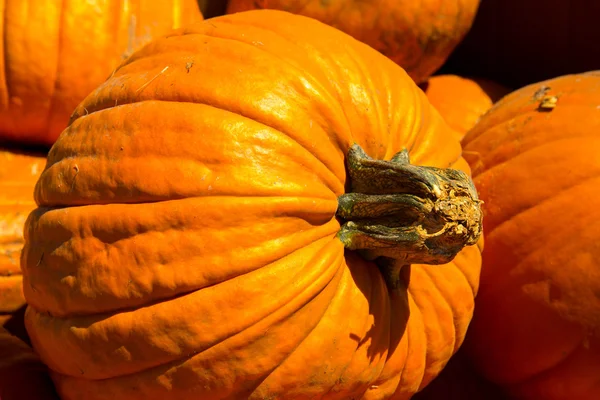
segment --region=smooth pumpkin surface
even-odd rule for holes
[[[433,266],[412,265],[409,289],[389,290],[377,265],[344,248],[338,237],[337,200],[347,189],[345,158],[352,144],[358,144],[372,157],[385,160],[406,147],[413,163],[469,171],[456,138],[420,90],[401,68],[369,47],[316,20],[279,11],[260,10],[214,18],[155,41],[134,54],[75,110],[71,123],[50,151],[47,166],[36,185],[35,198],[39,208],[30,214],[25,228],[24,289],[29,305],[25,319],[33,345],[52,372],[59,394],[65,399],[312,399],[406,399],[436,376],[461,343],[472,315],[481,262],[479,246],[466,247],[450,264]]]
[[[226,12],[231,13],[256,9],[277,9],[311,17],[321,21],[345,32],[376,49],[403,67],[417,83],[423,82],[441,66],[469,30],[477,12],[480,0],[374,0],[368,1],[356,0],[229,0]]]
[[[25,306],[25,300],[22,288],[22,278],[19,260],[24,241],[23,236],[23,227],[28,214],[37,207],[33,197],[34,186],[45,166],[46,159],[45,155],[27,152],[14,148],[0,148],[0,325],[8,324],[13,329],[22,332],[22,315],[18,311]],[[20,321],[11,321],[16,318]]]
[[[39,358],[31,348],[21,340],[0,326],[0,398],[3,400],[57,400],[59,399],[55,391],[46,366],[39,359]]]
[[[196,0],[109,0],[105,1],[53,0],[2,0],[0,10],[0,140],[21,143],[32,143],[50,146],[65,127],[73,110],[93,89],[107,78],[123,59],[154,37],[162,35],[174,28],[202,19]]]
[[[510,94],[497,103],[464,138],[465,156],[472,166],[474,179],[484,203],[486,240],[480,292],[478,296],[475,316],[469,331],[467,343],[470,356],[481,372],[520,399],[550,400],[567,399],[590,400],[600,398],[600,271],[598,267],[600,227],[600,201],[597,195],[600,171],[600,72],[564,76],[525,87]]]
[[[450,74],[432,76],[424,83],[420,85],[430,102],[439,112],[449,126],[457,131],[461,137],[474,126],[482,115],[491,108],[494,103],[510,92],[510,90],[492,81],[481,78],[468,78]]]
[[[544,80],[567,74],[581,73],[600,68],[600,47],[590,44],[590,40],[597,41],[600,37],[600,25],[597,20],[600,13],[600,3],[596,0],[486,0],[481,2],[477,15],[471,29],[448,59],[444,69],[462,75],[474,75],[486,77],[509,87],[517,88]]]

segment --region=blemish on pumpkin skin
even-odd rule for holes
[[[548,112],[553,110],[557,105],[558,100],[558,96],[551,95],[547,95],[542,98],[538,107],[538,111]]]
[[[551,88],[548,86],[543,85],[535,92],[534,93],[532,98],[533,102],[536,102],[541,100],[547,93]]]
[[[189,73],[191,68],[193,67],[194,63],[194,61],[189,61],[191,62],[187,62],[185,67],[187,72],[188,73]]]

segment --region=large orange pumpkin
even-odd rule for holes
[[[472,314],[480,267],[480,249],[474,245],[480,226],[479,202],[466,174],[450,167],[468,171],[459,143],[421,91],[401,68],[369,47],[315,20],[279,11],[261,10],[215,18],[153,42],[135,54],[77,108],[70,124],[50,151],[47,166],[36,185],[35,198],[40,207],[27,218],[23,262],[27,308],[26,321],[33,345],[50,369],[63,399],[287,399],[406,399],[435,377],[462,342]]]
[[[598,195],[600,168],[600,71],[583,74],[565,76],[531,85],[514,92],[497,103],[464,138],[465,154],[473,168],[474,180],[484,201],[486,240],[481,285],[474,320],[467,339],[469,353],[480,371],[493,381],[506,387],[516,398],[542,400],[592,400],[600,398],[600,267],[600,199]]]
[[[66,125],[73,110],[95,87],[105,80],[123,59],[152,38],[162,35],[172,29],[202,19],[196,0],[110,0],[106,1],[52,0],[4,0],[0,12],[0,77],[0,141],[27,142],[50,146]]]
[[[26,305],[22,289],[22,277],[19,262],[23,241],[23,226],[28,214],[36,207],[33,197],[34,186],[44,168],[46,159],[44,154],[26,153],[20,150],[12,148],[0,149],[0,325],[6,324],[17,333],[22,334],[22,314],[18,311]]]
[[[0,398],[3,400],[58,400],[58,397],[50,379],[47,368],[31,348],[20,339],[13,335],[0,326]]]
[[[493,104],[510,91],[510,90],[492,81],[481,78],[468,78],[455,75],[438,75],[430,78],[425,82],[421,86],[430,102],[442,116],[448,125],[459,133],[460,137],[473,127],[481,116],[491,108]]]
[[[477,12],[480,0],[366,0],[229,0],[227,12],[231,13],[256,9],[277,9],[307,16],[317,19],[349,34],[379,51],[403,67],[414,80],[419,83],[423,82],[440,67],[469,30]]]

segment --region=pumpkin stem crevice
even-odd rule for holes
[[[368,156],[359,145],[355,144],[350,148],[347,158],[349,178],[349,192],[340,196],[336,215],[343,222],[338,237],[348,250],[358,250],[365,259],[373,260],[381,257],[394,260],[393,265],[426,264],[443,264],[451,261],[462,248],[476,243],[482,233],[482,217],[481,204],[473,183],[468,175],[458,170],[414,165],[410,164],[408,150],[397,153],[390,161],[377,160]]]

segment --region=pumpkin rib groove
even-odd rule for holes
[[[93,228],[88,237],[77,235],[73,239],[70,233],[81,229],[78,220],[80,215],[72,213],[55,215],[36,212],[30,222],[43,223],[44,228],[26,235],[29,240],[54,234],[63,244],[57,248],[55,257],[44,257],[44,263],[38,262],[54,245],[35,249],[35,254],[26,248],[27,257],[23,261],[23,269],[27,275],[25,290],[30,303],[39,309],[60,317],[85,313],[106,313],[138,306],[178,293],[196,290],[249,273],[264,265],[275,263],[315,241],[321,240],[337,232],[339,225],[333,216],[303,215],[302,207],[294,202],[282,203],[276,199],[271,206],[280,208],[281,218],[278,222],[271,222],[271,231],[277,232],[278,237],[262,234],[260,241],[249,243],[239,248],[246,254],[246,266],[230,267],[227,274],[220,272],[217,266],[222,258],[230,259],[230,263],[238,263],[241,256],[233,257],[233,250],[210,254],[198,247],[201,240],[205,240],[201,230],[209,231],[217,228],[214,224],[208,225],[199,222],[187,223],[188,235],[169,237],[158,231],[163,228],[173,232],[173,226],[180,227],[185,215],[171,212],[164,217],[168,223],[163,226],[161,221],[152,224],[147,221],[158,213],[165,213],[164,208],[181,207],[188,203],[198,208],[213,207],[222,201],[208,197],[206,201],[198,202],[189,199],[161,205],[159,209],[150,208],[152,213],[134,220],[134,226],[123,225],[118,222],[134,207],[142,212],[147,211],[138,204],[129,205],[125,208],[109,206],[109,211],[97,213],[107,206],[90,206],[97,210],[87,222],[92,228],[107,214],[115,217],[115,222],[103,229]],[[107,235],[111,240],[118,234],[126,241],[120,246],[113,244],[106,251],[110,252],[105,259],[90,265],[80,265],[78,259],[86,259],[88,252],[82,252],[78,246],[91,245],[98,241],[106,240]],[[110,266],[121,263],[136,265],[141,262],[124,258],[120,254],[130,254],[134,250],[143,255],[153,250],[157,256],[142,260],[148,266],[134,275],[121,273]],[[195,257],[205,257],[205,273],[201,274],[187,271],[184,278],[168,272],[195,261]],[[69,286],[61,285],[45,296],[32,289],[45,282],[58,280],[57,273],[63,279],[69,276],[77,277]],[[257,214],[257,208],[268,206],[262,199],[245,200],[229,205],[230,209],[241,208]],[[168,246],[175,239],[185,255],[181,257],[169,257]],[[156,235],[165,245],[155,246],[140,235],[142,231],[147,233],[149,240]],[[258,235],[270,213],[264,210],[262,217],[252,222],[259,226]],[[96,295],[104,295],[104,301],[97,305],[89,295],[90,291]],[[56,229],[65,229],[69,240],[60,238]],[[259,255],[262,248],[270,248],[268,257]],[[211,212],[207,211],[200,217],[205,218],[214,217]],[[152,273],[152,279],[147,283],[146,273]],[[248,221],[233,228],[242,229]],[[306,218],[296,222],[288,218]],[[194,208],[188,208],[189,212],[194,212]],[[49,222],[43,222],[45,218],[49,218]],[[79,214],[86,212],[78,209]],[[166,256],[166,261],[159,261]]]
[[[345,374],[352,363],[356,356],[356,350],[352,355],[347,364],[340,370],[339,375],[341,378]],[[369,286],[368,284],[369,289],[369,293],[363,293],[370,305],[373,295],[373,283],[371,279]],[[365,329],[367,325],[371,322],[366,318],[365,319],[361,331],[368,332],[368,329]],[[331,393],[335,385],[330,387],[327,391],[321,398],[326,398],[327,394]],[[366,274],[370,277],[372,277],[372,274],[379,274],[378,270]],[[358,348],[361,343],[357,341],[356,348]],[[331,302],[329,306],[331,308]],[[385,293],[389,296],[387,292]]]
[[[425,366],[424,362],[427,358],[425,341],[422,334],[425,330],[423,320],[424,316],[421,310],[416,303],[413,295],[408,296],[410,314],[405,333],[406,337],[406,346],[408,351],[406,356],[407,360],[413,360],[412,364],[407,361],[400,376],[400,382],[407,380],[417,385],[414,389],[418,390],[421,386],[425,377]],[[407,378],[405,374],[410,374]]]
[[[590,140],[589,136],[585,135],[577,136],[561,137],[551,141],[546,141],[538,146],[532,147],[517,153],[513,156],[497,163],[488,165],[484,169],[476,167],[477,160],[473,162],[473,179],[477,179],[483,175],[491,172],[495,169],[507,165],[505,164],[521,158],[531,156],[532,153],[549,146],[553,146],[562,142],[566,143],[575,142],[582,140]]]
[[[452,301],[448,300],[451,296],[443,291],[443,286],[438,285],[428,268],[422,268],[425,274],[429,279],[435,289],[436,292],[438,292],[444,301],[443,304],[450,314],[452,314],[452,308],[449,306]],[[453,316],[453,324],[452,340],[454,344],[452,349],[455,351],[459,348],[460,342],[456,336],[456,332],[458,331],[458,322],[455,316]],[[461,270],[460,275],[464,277],[466,282],[468,286],[471,286],[464,275]],[[439,268],[443,268],[445,266],[439,266]],[[460,271],[460,267],[456,269]],[[439,317],[438,320],[442,320]],[[442,287],[442,289],[439,288]]]
[[[477,285],[476,283],[475,286],[467,276],[466,272],[466,268],[464,268],[464,263],[465,265],[466,260],[463,259],[463,257],[458,257],[458,256],[451,262],[454,264],[458,267],[457,269],[460,273],[460,274],[464,279],[467,284],[472,291],[472,292],[474,299],[477,293],[476,289]]]
[[[349,267],[343,263],[344,258],[343,255],[344,252],[342,250],[339,261],[340,267],[336,275],[340,275],[337,283],[334,288],[334,293],[331,300],[324,309],[319,319],[302,340],[298,342],[294,349],[289,352],[281,361],[274,371],[282,367],[287,367],[286,362],[297,354],[311,337],[311,336],[320,326],[323,321],[325,315],[326,315],[333,305],[333,300],[339,292],[344,273],[348,273]],[[327,396],[336,385],[333,385],[323,394],[317,398],[327,398]],[[348,367],[351,362],[350,360],[345,367],[339,371],[339,376],[341,377]],[[265,376],[261,383],[269,379],[273,371],[269,375]],[[328,286],[332,283],[330,282],[327,286]],[[322,291],[326,289],[325,286]]]
[[[68,191],[68,187],[72,187],[74,162],[75,158],[70,158],[71,154],[77,151],[79,156],[90,155],[94,159],[98,159],[98,156],[93,157],[93,153],[100,142],[83,148],[79,146],[78,141],[73,138],[78,132],[86,128],[86,121],[81,121],[81,125],[74,125],[66,130],[64,135],[61,136],[60,143],[67,150],[67,154],[62,157],[57,157],[51,152],[48,158],[48,165],[41,178],[42,182],[62,173],[62,177],[58,177],[64,184],[64,190],[56,187],[52,189],[47,188],[44,192],[38,190],[40,185],[37,185],[36,199],[42,205],[53,205],[60,201],[64,204],[67,198],[73,203],[72,198],[77,199],[77,203],[81,204],[90,203],[105,203],[109,201],[112,203],[121,203],[125,199],[129,200],[129,196],[124,196],[121,192],[116,199],[112,194],[116,193],[103,182],[99,182],[105,190],[110,191],[111,197],[105,197],[102,201],[95,199],[92,201],[89,193],[85,197],[77,194],[82,191],[79,188],[74,194]],[[259,122],[252,121],[246,117],[241,116],[240,118],[243,122],[248,124],[247,129],[255,128],[259,129],[263,127],[268,130],[263,133],[268,136],[268,146],[274,146],[285,138],[285,149],[284,153],[289,161],[293,161],[297,167],[305,169],[304,174],[314,174],[316,172],[317,179],[312,182],[313,186],[318,185],[322,185],[328,190],[324,191],[319,190],[318,194],[331,192],[332,200],[339,192],[343,190],[343,186],[339,179],[333,171],[319,160],[312,151],[308,150],[292,136],[279,132],[274,128],[269,127]],[[98,165],[105,166],[113,171],[110,175],[115,175],[115,167],[120,169],[118,161],[126,162],[130,156],[120,156],[124,158],[113,160],[108,160],[109,154],[107,153],[100,158],[98,163],[88,166],[86,171],[79,165],[78,179],[85,178],[88,170],[95,174],[94,170],[98,168]],[[290,195],[292,193],[298,193],[299,190],[282,187],[280,191],[273,184],[260,190],[258,194],[267,195],[267,190],[271,192],[271,195],[276,194]],[[147,201],[151,199],[165,200],[169,198],[165,193],[154,194],[152,193],[141,193],[139,192],[135,194],[137,202]],[[200,160],[187,151],[184,151],[176,153],[184,160],[188,159],[192,162],[201,162],[204,169],[209,169],[205,166],[206,162],[204,159]],[[220,115],[217,111],[221,111],[220,109],[200,104],[190,103],[200,108],[196,112],[199,118],[200,112],[210,110],[215,112],[212,117]],[[133,137],[136,142],[134,145],[140,147],[144,145],[141,139],[145,138],[145,134],[136,133]],[[161,107],[163,108],[176,103],[166,102],[153,103],[152,109]],[[146,156],[149,160],[154,152],[157,156],[164,157],[161,150],[144,150],[149,153],[151,153]],[[112,154],[119,151],[117,144],[113,143],[111,151],[110,156],[116,158]],[[243,195],[244,192],[234,187],[227,189],[230,193],[232,188],[236,194]],[[182,108],[178,105],[169,108],[174,113]],[[130,172],[127,175],[119,176],[119,179],[126,177],[131,181],[133,177]],[[198,193],[198,188],[193,191],[188,193],[184,196],[176,196],[178,197],[191,197],[190,193]],[[175,183],[170,185],[176,187],[178,191],[182,188],[181,183]],[[258,136],[247,134],[248,141],[255,137]],[[318,165],[311,165],[312,160],[319,161]],[[99,164],[101,160],[112,161],[109,163]],[[208,128],[213,127],[212,122],[205,126]],[[99,180],[97,175],[92,175],[95,181]],[[189,131],[184,134],[191,136],[193,132]],[[114,129],[125,129],[127,128],[119,126]],[[172,126],[169,130],[175,130],[177,126]],[[102,112],[111,112],[110,109]],[[136,119],[140,113],[136,113]],[[214,143],[214,140],[206,143]],[[130,167],[129,172],[134,171]],[[91,119],[88,123],[93,123]],[[204,175],[209,172],[203,172]],[[312,189],[310,193],[315,192]],[[233,115],[239,114],[229,113]],[[300,198],[302,194],[300,190]]]
[[[84,359],[87,365],[96,367],[94,372],[86,371],[87,379],[103,379],[133,373],[174,361],[180,358],[177,354],[190,353],[191,348],[184,350],[185,347],[196,347],[196,351],[203,351],[211,347],[209,340],[221,342],[236,332],[244,331],[265,319],[272,318],[300,303],[305,304],[317,295],[312,290],[331,281],[340,267],[329,261],[343,257],[343,252],[339,251],[320,254],[333,245],[341,247],[334,235],[315,242],[301,250],[316,251],[310,261],[318,255],[324,256],[313,265],[308,261],[302,266],[302,270],[286,279],[294,283],[294,277],[301,273],[305,273],[302,279],[303,286],[289,285],[286,291],[280,294],[279,299],[272,299],[269,306],[266,301],[261,309],[254,309],[255,315],[236,322],[239,327],[230,326],[222,327],[219,332],[214,323],[212,332],[205,332],[204,336],[199,333],[201,326],[193,326],[189,318],[173,321],[169,309],[175,307],[206,309],[201,303],[201,299],[218,290],[221,294],[227,288],[235,288],[239,296],[257,290],[247,285],[241,286],[238,282],[243,278],[248,277],[257,282],[265,280],[268,275],[259,270],[221,283],[205,290],[196,291],[169,302],[160,302],[151,307],[145,307],[129,313],[113,313],[107,318],[103,316],[89,316],[65,319],[56,318],[34,311],[35,315],[26,315],[27,321],[39,329],[31,341],[48,344],[55,343],[57,347],[44,347],[50,351],[39,353],[43,360],[56,372],[74,376],[79,376],[77,360]],[[121,342],[119,332],[127,321],[134,322],[128,332],[128,339],[137,343],[136,355],[143,358],[133,365],[121,365],[122,369],[115,371],[110,359],[120,359],[119,354],[107,350],[105,344],[112,336],[115,340],[109,344],[116,350]],[[72,358],[60,367],[52,353],[57,354],[61,348],[70,348]],[[275,270],[285,269],[287,259],[281,262],[268,264]],[[177,332],[192,332],[196,334],[191,343],[184,343],[190,339],[189,335],[173,335]],[[152,334],[148,339],[144,336],[156,331],[158,337],[163,338],[160,343]],[[143,352],[152,350],[155,354],[150,358]],[[150,319],[152,325],[145,325],[141,322]],[[257,294],[266,298],[267,292],[262,291]],[[85,350],[78,345],[79,341],[86,344]],[[233,306],[238,308],[243,307],[241,303]],[[51,325],[47,328],[42,327],[47,323]],[[295,257],[293,252],[287,258]],[[169,343],[177,347],[171,348]],[[228,321],[233,324],[230,317]]]
[[[444,322],[439,309],[440,303],[432,299],[433,295],[430,293],[435,293],[436,296],[440,296],[445,301],[442,294],[437,287],[431,277],[426,271],[426,268],[418,268],[421,275],[426,277],[432,285],[428,291],[419,287],[419,290],[430,292],[427,296],[422,296],[415,295],[409,290],[410,295],[413,300],[415,305],[419,310],[421,316],[429,315],[423,320],[432,321],[436,321],[428,324],[423,324],[423,339],[427,350],[424,355],[423,364],[430,368],[436,366],[434,362],[439,350],[430,348],[430,343],[440,343],[434,337],[436,333],[453,343],[451,349],[447,349],[450,353],[456,346],[457,340],[454,328],[454,318],[452,318],[452,328],[451,336],[442,335],[437,329],[441,330]],[[420,388],[429,383],[433,376],[427,376],[427,369],[424,369],[423,377],[419,387]],[[445,302],[447,312],[443,314],[452,315],[447,302]],[[432,312],[439,318],[430,318],[429,313]],[[413,271],[417,270],[413,267]]]
[[[63,58],[61,56],[64,49],[64,42],[63,38],[65,21],[64,23],[65,13],[65,0],[60,0],[60,9],[58,21],[58,43],[56,48],[57,56],[57,63],[55,71],[54,81],[51,92],[47,94],[49,101],[47,114],[43,125],[47,127],[46,132],[50,126],[55,104],[58,99],[57,97],[60,74],[60,66]]]
[[[186,354],[183,359],[179,359],[158,365],[130,374],[123,374],[112,379],[91,381],[85,384],[92,386],[85,391],[93,390],[94,386],[103,387],[101,400],[114,398],[111,390],[118,388],[117,400],[136,400],[140,399],[163,400],[165,395],[178,396],[161,385],[160,378],[170,375],[177,375],[180,371],[195,374],[199,368],[195,365],[215,362],[217,366],[222,367],[225,359],[241,357],[257,357],[261,355],[259,347],[256,355],[248,354],[238,354],[237,350],[260,340],[262,336],[267,336],[269,329],[273,328],[278,329],[277,324],[272,324],[264,330],[263,325],[270,320],[276,319],[278,313],[271,313],[247,329],[236,333],[215,344],[205,351],[196,353],[191,356]],[[308,306],[317,301],[323,296],[335,296],[335,291],[331,294],[333,286],[325,285],[321,291],[295,313],[290,314],[287,318],[294,318],[308,312]],[[72,376],[55,373],[60,380],[54,380],[58,387],[66,391],[72,388],[74,383],[78,383],[83,381],[78,373]],[[187,391],[183,388],[178,388],[186,395],[185,400],[197,399],[200,391],[204,396],[204,391],[211,391],[209,387],[201,387],[202,380],[207,378],[199,371],[195,385],[198,389]],[[249,383],[255,386],[256,377],[253,373],[255,369],[253,364],[252,371],[242,369],[236,372],[241,375],[246,374],[246,385]],[[220,400],[225,397],[218,388],[213,388],[215,393],[209,392],[205,394],[212,394],[209,399]],[[330,283],[341,278],[343,270],[341,262]],[[139,375],[151,375],[140,384]],[[260,373],[268,377],[274,369],[270,369]],[[123,387],[131,387],[131,393],[123,393]],[[214,375],[223,374],[222,369],[214,369]],[[245,398],[250,394],[245,392],[243,397],[237,396],[224,398]],[[278,362],[273,368],[277,368],[282,364]],[[343,256],[342,250],[337,256]],[[195,393],[194,397],[190,397],[193,391]],[[314,331],[314,325],[309,331]],[[284,323],[283,319],[277,323]],[[237,385],[237,389],[243,385]]]
[[[218,111],[237,116],[245,121],[261,125],[271,130],[271,133],[284,136],[298,146],[302,148],[304,152],[319,162],[324,169],[328,170],[335,179],[343,186],[343,182],[335,174],[327,164],[305,144],[298,141],[297,138],[290,134],[289,129],[284,129],[280,126],[276,126],[265,121],[260,115],[246,115],[236,110],[227,109],[223,107],[205,102],[190,101],[183,99],[154,99],[150,100],[143,100],[121,103],[117,107],[136,106],[148,102],[156,103],[158,104],[162,103],[174,105],[196,105],[208,107]],[[72,121],[74,122],[79,119],[100,112],[108,112],[115,107],[105,104],[106,107],[91,110],[88,115],[79,115]],[[50,164],[51,156],[49,153],[47,169],[51,168],[58,161],[66,160],[67,156],[51,163]],[[330,189],[334,194],[337,191],[331,186]],[[77,157],[81,157],[79,154]],[[329,186],[329,182],[326,184]]]
[[[479,130],[481,126],[476,126],[473,131],[475,135],[469,142],[475,142],[478,140],[489,141],[488,136],[493,137],[493,134],[497,131],[503,132],[503,126],[512,121],[519,121],[514,125],[519,125],[519,123],[523,123],[535,116],[534,112],[529,112],[524,114],[509,118],[496,124],[496,122],[488,128],[482,130],[478,135],[475,130]],[[572,134],[567,137],[563,136],[557,136],[546,140],[538,145],[517,153],[517,155],[524,154],[529,151],[535,150],[541,146],[554,144],[555,142],[588,139],[594,134],[584,131],[579,134]],[[482,168],[484,172],[494,167],[511,161],[514,157],[502,161],[498,161],[489,165],[485,165],[481,159],[469,161],[473,172],[473,178],[482,173]],[[494,160],[497,154],[503,148],[496,148],[495,151],[488,151],[488,156]],[[562,105],[561,108],[563,109],[569,106],[578,106],[575,104],[571,103],[568,105]],[[463,142],[463,146],[467,146],[467,142]],[[467,151],[466,154],[475,154]],[[483,114],[480,118],[484,118]],[[487,136],[481,137],[483,135]]]
[[[486,228],[486,235],[491,235],[495,230],[508,223],[512,223],[514,219],[521,215],[523,215],[540,206],[544,205],[562,195],[573,190],[573,189],[587,185],[591,182],[600,179],[600,173],[597,175],[588,176],[583,180],[575,182],[552,193],[551,196],[543,199],[536,199],[535,203],[519,210],[515,213],[509,216],[506,216],[502,222],[490,228]],[[518,156],[506,161],[507,162],[517,159]],[[526,152],[518,154],[520,155],[526,154]],[[481,175],[490,171],[489,169]],[[478,177],[474,177],[475,180]]]

